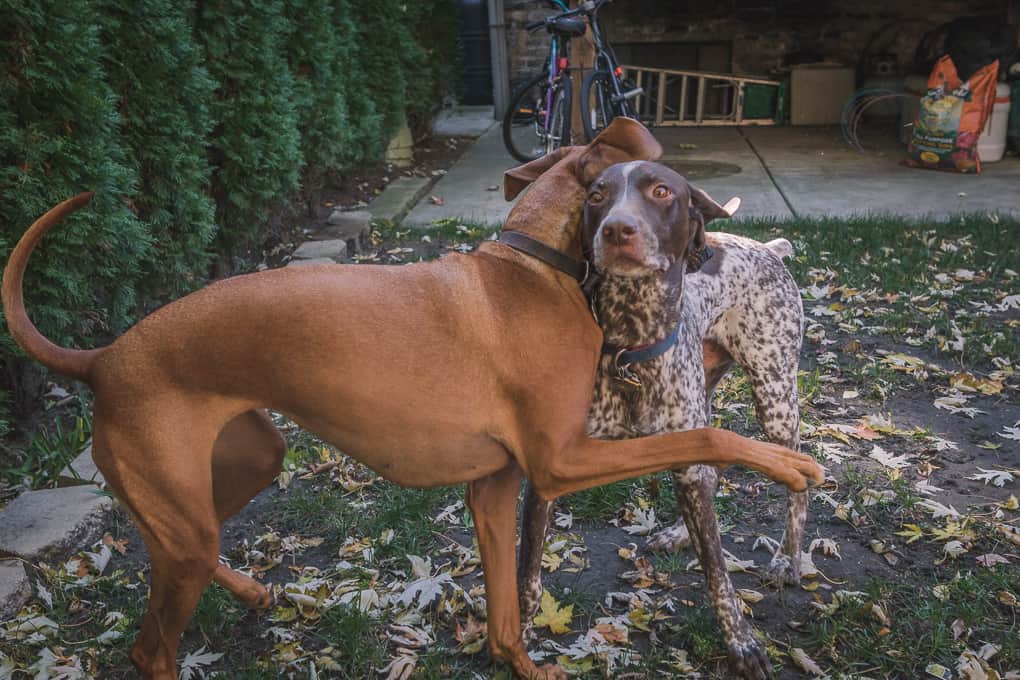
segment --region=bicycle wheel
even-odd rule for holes
[[[587,141],[591,142],[598,133],[605,129],[614,117],[620,114],[612,104],[612,90],[609,73],[599,70],[590,72],[586,77],[582,88],[581,109],[581,116]]]
[[[549,133],[546,140],[546,153],[551,153],[562,146],[571,144],[572,90],[572,81],[568,72],[562,72],[552,86],[552,92],[550,114]]]
[[[535,77],[521,88],[512,99],[502,123],[504,143],[509,153],[517,160],[524,163],[537,159],[547,152],[547,136],[545,122],[547,106],[548,78],[544,73]]]

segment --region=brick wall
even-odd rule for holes
[[[848,0],[844,2],[807,0],[616,0],[603,8],[601,19],[612,43],[676,42],[729,42],[732,49],[731,72],[767,75],[791,63],[813,61],[825,58],[856,67],[859,55],[875,32],[890,24],[881,45],[896,56],[900,72],[909,70],[918,43],[925,32],[960,15],[1000,13],[1005,19],[1007,0]],[[544,32],[528,35],[523,26],[554,12],[544,2],[505,0],[510,74],[512,81],[540,70],[549,46]]]

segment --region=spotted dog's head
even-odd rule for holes
[[[584,211],[583,240],[588,253],[599,270],[609,275],[628,276],[643,276],[655,271],[678,281],[685,269],[697,270],[705,256],[705,225],[713,219],[732,216],[739,205],[739,199],[734,199],[722,207],[704,192],[690,185],[682,175],[660,164],[643,160],[612,165],[593,181],[589,187]]]

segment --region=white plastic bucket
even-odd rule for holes
[[[990,163],[999,161],[1003,158],[1006,148],[1008,123],[1010,108],[1010,94],[1011,90],[1008,84],[999,82],[996,86],[996,93],[992,110],[985,127],[978,141],[978,154],[982,163]]]

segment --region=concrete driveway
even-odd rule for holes
[[[789,127],[661,128],[653,131],[664,147],[662,161],[688,176],[691,181],[722,202],[739,195],[743,203],[738,217],[843,217],[866,214],[887,214],[944,219],[960,213],[991,213],[1020,217],[1020,157],[1008,154],[1001,162],[985,164],[982,175],[965,175],[908,168],[900,165],[905,149],[892,138],[864,138],[868,152],[858,153],[844,143],[838,128]],[[427,195],[411,211],[404,222],[411,225],[426,225],[436,219],[461,218],[480,223],[501,224],[512,205],[502,199],[502,172],[516,164],[503,147],[500,126],[494,123],[428,193],[443,198],[443,206],[433,205]]]

